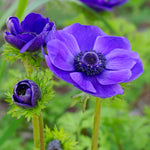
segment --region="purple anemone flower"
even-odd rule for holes
[[[79,0],[82,2],[93,9],[97,11],[102,11],[103,10],[110,11],[114,10],[112,8],[116,6],[122,5],[128,1],[129,0]]]
[[[33,13],[31,13],[27,15],[23,21],[19,24],[19,21],[17,17],[9,17],[7,21],[7,26],[10,32],[5,31],[4,33],[4,37],[7,42],[13,46],[19,49],[21,53],[26,52],[24,51],[33,52],[38,51],[41,47],[42,46],[45,44],[47,36],[50,35],[51,31],[55,31],[55,27],[54,22],[50,22],[48,18],[44,18],[39,14]]]
[[[47,44],[47,54],[43,52],[48,66],[53,73],[58,77],[72,84],[79,89],[87,93],[96,97],[105,98],[114,96],[117,94],[123,94],[123,90],[119,84],[120,83],[128,82],[133,80],[140,76],[143,71],[142,62],[136,52],[132,52],[129,41],[125,37],[109,36],[97,27],[95,26],[82,25],[78,23],[73,24],[73,25],[66,27],[62,30],[58,30],[56,33],[56,39],[50,40]]]
[[[12,99],[15,104],[22,107],[27,108],[35,107],[37,104],[38,100],[40,100],[41,96],[41,91],[38,85],[34,82],[30,80],[24,79],[26,80],[23,80],[19,82],[14,86]]]

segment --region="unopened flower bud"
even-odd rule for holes
[[[14,86],[12,99],[15,104],[22,107],[26,108],[35,107],[37,104],[38,100],[40,100],[41,96],[41,90],[38,85],[34,82],[30,80],[24,79],[26,80],[23,80],[19,82]]]

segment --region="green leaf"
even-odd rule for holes
[[[17,16],[20,21],[24,13],[24,9],[25,10],[28,3],[28,0],[19,0],[18,5],[16,12],[16,18]]]
[[[79,102],[81,104],[83,112],[84,112],[86,108],[87,102],[90,98],[91,96],[87,94],[82,92],[82,93],[77,94],[73,96],[72,97],[73,101],[74,100],[70,106],[73,107],[74,106]]]
[[[52,141],[57,139],[58,140],[61,142],[62,149],[65,150],[76,150],[76,148],[77,142],[71,138],[69,134],[64,131],[64,128],[57,129],[57,127],[54,128],[54,130],[50,130],[46,125],[45,132],[45,141],[47,146],[48,144],[48,143]]]
[[[28,6],[25,11],[25,13],[23,17],[24,17],[31,12],[37,8],[43,5],[49,1],[50,0],[36,0],[32,2],[28,5]]]
[[[8,10],[5,11],[5,13],[3,13],[2,17],[0,19],[0,30],[1,30],[3,26],[4,26],[6,21],[9,16],[11,16],[16,9],[17,7],[18,0],[15,0],[15,1]]]
[[[43,57],[39,51],[30,53],[28,52],[20,53],[20,50],[14,47],[9,44],[5,44],[4,46],[3,44],[3,55],[4,55],[6,60],[9,61],[11,62],[9,63],[14,63],[16,61],[20,59],[23,63],[27,61],[28,60],[29,60],[27,65],[32,66],[36,68],[42,68],[41,63],[43,59]]]
[[[0,148],[4,143],[5,142],[6,142],[11,135],[16,131],[18,127],[21,123],[23,121],[23,117],[22,119],[16,120],[14,119],[11,121],[10,122],[7,126],[7,127],[3,132],[0,137]]]
[[[90,23],[94,21],[92,20],[96,20],[95,19],[100,21],[111,31],[116,35],[119,34],[117,32],[112,26],[105,18],[105,16],[103,17],[102,13],[100,14],[92,9],[92,8],[89,7],[83,3],[79,1],[75,0],[66,0],[67,3],[67,1],[72,3],[76,5],[83,10],[81,10],[86,16],[87,21],[91,22]]]
[[[0,63],[0,69],[1,67],[0,72],[0,81],[1,83],[1,79],[3,75],[6,65],[7,65],[6,60],[5,61],[3,56],[1,56]]]

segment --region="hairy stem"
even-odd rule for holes
[[[92,139],[92,143],[91,150],[97,150],[98,148],[98,135],[99,125],[100,119],[101,105],[101,99],[97,98],[96,97],[95,106],[94,119],[93,134]]]
[[[25,66],[26,71],[29,76],[29,78],[32,73],[34,69],[35,68],[31,65],[30,65],[28,61],[29,61],[27,57],[25,60],[27,60],[23,62],[24,64],[24,68]]]
[[[43,126],[42,128],[43,122],[41,114],[40,115],[40,116],[35,115],[34,113],[32,118],[33,130],[33,135],[35,148],[40,149],[38,148],[42,146],[40,145],[43,145],[44,141],[43,132],[42,134],[43,130]],[[27,6],[28,2],[28,0],[19,0],[18,3],[18,5],[16,13],[16,17],[20,18],[19,19],[20,21],[21,19],[24,14],[24,12]],[[25,67],[26,71],[29,76],[29,78],[34,70],[34,67],[31,65],[29,63],[30,59],[29,61],[28,57],[24,59],[23,63]],[[41,150],[45,150],[43,149],[45,148],[41,149]],[[39,142],[42,142],[42,144],[41,143]]]
[[[38,116],[33,114],[32,120],[33,128],[33,135],[35,148],[39,148],[39,124],[38,126],[39,122],[39,117]]]
[[[34,142],[35,148],[39,148],[40,146],[40,150],[45,150],[44,143],[44,137],[43,124],[43,120],[41,112],[39,116],[38,116],[34,114],[33,115],[32,120],[33,128],[33,132]],[[25,62],[24,60],[24,65],[26,69],[26,71],[29,77],[30,77],[32,73],[34,70],[33,66],[29,65],[28,58],[27,58]]]
[[[45,150],[44,143],[44,137],[43,124],[43,120],[42,115],[40,112],[40,116],[38,116],[34,114],[33,115],[32,119],[33,129],[33,135],[35,148],[39,149],[40,146],[40,150]],[[19,0],[18,3],[17,12],[16,10],[16,15],[19,19],[20,21],[22,17],[27,6],[28,2],[28,0]],[[23,62],[27,73],[29,76],[29,78],[34,70],[34,67],[31,65],[29,63],[30,60],[27,58],[29,57],[25,58]]]
[[[43,126],[43,120],[42,113],[40,113],[39,120],[39,126],[40,140],[40,150],[45,150],[44,139],[44,126],[43,128],[44,124]]]

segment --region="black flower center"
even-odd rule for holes
[[[83,56],[83,62],[88,65],[95,65],[98,61],[98,57],[96,53],[94,52],[86,52]]]
[[[17,88],[17,90],[16,90],[18,95],[25,95],[26,93],[27,88],[30,88],[25,84],[21,84],[23,85],[19,85]]]
[[[90,50],[90,51],[81,52],[75,57],[74,62],[76,70],[76,71],[81,72],[85,73],[84,74],[89,76],[96,75],[100,74],[105,68],[106,60],[104,56],[100,53],[95,52],[94,50]]]

